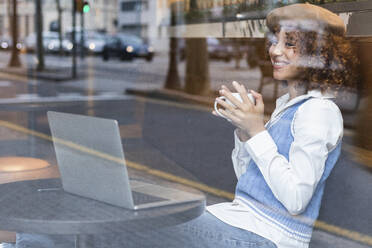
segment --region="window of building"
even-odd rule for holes
[[[121,2],[121,11],[123,12],[136,11],[140,11],[147,10],[148,8],[148,1],[123,1],[125,2]]]
[[[144,24],[140,25],[136,24],[132,25],[121,25],[121,30],[122,32],[132,34],[141,37],[147,37],[148,31],[148,26]]]

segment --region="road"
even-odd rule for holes
[[[79,70],[88,73],[86,78],[57,83],[27,78],[23,80],[3,77],[0,81],[0,119],[50,136],[46,115],[48,110],[90,115],[119,120],[126,159],[182,178],[233,194],[236,181],[231,162],[231,151],[233,147],[233,127],[227,122],[210,114],[210,109],[198,106],[129,96],[124,94],[125,88],[132,87],[149,89],[162,87],[167,69],[167,58],[158,56],[151,64],[137,59],[131,63],[114,60],[104,63],[98,58],[87,58]],[[343,149],[340,159],[328,181],[319,220],[324,223],[363,235],[371,235],[372,225],[372,214],[370,208],[372,201],[372,174],[353,160],[347,149]],[[26,135],[0,125],[0,156],[10,155],[42,158],[55,163],[55,156],[51,142],[31,135]],[[257,86],[260,72],[254,71],[247,74],[247,69],[235,70],[233,63],[213,62],[211,66],[211,75],[213,75],[213,89],[233,78],[242,82],[247,78],[251,78],[252,88]],[[49,67],[67,63],[69,58],[48,57]],[[229,200],[220,196],[211,194],[209,203]],[[345,144],[353,145],[352,132],[344,137]],[[184,62],[179,65],[180,76],[184,77]],[[22,58],[24,63],[33,57]],[[268,97],[273,93],[267,90]]]

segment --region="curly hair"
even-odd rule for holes
[[[344,36],[337,35],[324,29],[323,32],[311,30],[290,29],[285,31],[287,41],[295,45],[296,52],[300,54],[300,62],[299,67],[302,72],[298,77],[299,80],[306,84],[307,90],[315,89],[319,89],[323,92],[329,89],[337,91],[345,88],[352,89],[356,89],[359,81],[359,61],[351,44]],[[282,27],[276,26],[266,34],[266,50],[267,54],[272,43],[270,37],[275,35]]]

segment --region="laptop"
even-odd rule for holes
[[[47,115],[53,139],[53,142],[64,191],[81,196],[93,199],[117,206],[135,210],[196,201],[204,201],[205,197],[201,194],[196,194],[175,189],[147,183],[140,181],[129,180],[118,123],[116,120],[93,117],[52,111],[48,111]]]

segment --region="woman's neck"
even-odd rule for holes
[[[298,96],[305,94],[305,90],[301,87],[299,86],[301,85],[299,81],[295,80],[291,81],[287,81],[288,85],[288,89],[289,95],[290,96],[289,100],[291,100]]]

